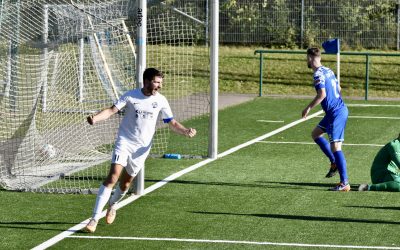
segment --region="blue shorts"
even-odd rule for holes
[[[340,142],[344,141],[344,132],[346,125],[348,117],[348,110],[346,106],[342,108],[338,110],[337,110],[330,114],[326,114],[323,119],[322,119],[318,125],[318,127],[322,129],[323,131],[327,133],[330,142]]]

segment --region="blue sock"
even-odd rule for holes
[[[339,172],[340,178],[341,183],[347,184],[348,182],[347,170],[346,161],[345,157],[342,151],[337,151],[332,154],[335,156],[336,164],[337,167]]]
[[[330,143],[323,137],[321,136],[314,140],[316,144],[318,144],[321,149],[323,152],[329,159],[331,163],[335,163],[335,158],[332,152],[330,147]]]

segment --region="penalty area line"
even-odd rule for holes
[[[256,120],[257,122],[272,123],[284,123],[284,121],[282,120]]]
[[[227,244],[250,245],[262,245],[285,246],[298,247],[321,248],[329,248],[352,249],[393,249],[400,250],[400,247],[373,246],[342,245],[317,244],[292,243],[267,242],[247,241],[225,240],[219,240],[197,239],[171,238],[133,237],[122,237],[100,236],[69,236],[69,238],[97,239],[122,240],[148,241],[163,241],[178,242],[201,243],[210,243]]]
[[[231,154],[241,149],[272,136],[290,128],[298,124],[313,118],[323,113],[323,111],[321,110],[308,116],[304,118],[297,120],[277,129],[247,142],[234,147],[221,153],[217,155],[217,158],[210,158],[197,163],[187,168],[177,172],[154,184],[144,190],[143,195],[149,194],[150,193],[172,181],[207,164],[212,162],[227,155]],[[83,229],[89,221],[91,219],[89,218],[76,225],[46,241],[31,249],[34,250],[38,250],[45,249],[54,245],[58,242]],[[114,206],[117,210],[131,203],[142,196],[136,195],[131,195]],[[101,214],[101,218],[105,217],[106,211],[105,209]]]
[[[316,143],[314,142],[298,142],[280,141],[260,141],[257,143],[274,144],[288,144],[305,145],[316,145]],[[381,144],[358,144],[346,143],[341,144],[344,146],[363,146],[378,147],[382,147],[385,145]]]
[[[384,120],[382,119],[395,120],[400,120],[400,117],[385,117],[369,116],[348,116],[348,118],[363,119],[380,119]],[[325,117],[323,116],[316,116],[319,117]]]
[[[345,104],[349,107],[400,107],[400,105],[394,104]]]

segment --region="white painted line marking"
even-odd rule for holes
[[[349,107],[400,107],[400,105],[392,104],[345,104]]]
[[[218,157],[221,158],[234,152],[238,150],[248,146],[272,136],[292,127],[298,124],[318,116],[319,115],[323,113],[322,109],[304,119],[300,119],[284,126],[280,128],[268,133],[254,139],[242,144],[228,150],[224,152],[219,154]]]
[[[284,121],[280,121],[268,120],[257,120],[257,122],[272,123],[284,123]]]
[[[246,241],[222,240],[193,239],[168,238],[162,238],[140,237],[120,237],[98,236],[69,236],[69,238],[99,239],[124,240],[131,240],[154,241],[166,241],[179,242],[202,243],[211,243],[234,244],[259,245],[289,246],[294,247],[302,247],[325,248],[339,248],[344,249],[342,248],[351,249],[394,249],[399,250],[400,247],[373,246],[367,246],[345,245],[339,245],[317,244],[288,243],[268,242]]]
[[[218,154],[217,158],[213,159],[207,159],[189,167],[171,175],[163,180],[160,181],[145,189],[143,195],[145,195],[165,185],[169,182],[176,179],[185,174],[195,170],[207,164],[225,156],[235,152],[243,148],[265,139],[283,131],[292,127],[307,120],[311,119],[323,113],[323,111],[321,110],[309,116],[305,119],[300,119],[293,122],[273,131],[256,138],[245,143],[241,144],[226,151],[222,153]],[[33,250],[45,249],[52,246],[58,242],[84,228],[90,219],[86,219],[80,223],[44,242],[32,249]],[[127,205],[131,203],[140,197],[136,195],[132,195],[118,203],[115,207],[118,209]],[[106,211],[105,209],[101,214],[101,218],[105,217]]]
[[[400,120],[400,117],[384,117],[368,116],[349,116],[348,118],[366,119],[383,119],[396,120]],[[316,116],[319,117],[324,117],[322,116]]]
[[[259,141],[259,143],[274,144],[289,144],[306,145],[317,145],[316,143],[312,142],[287,142],[281,141]],[[381,144],[358,144],[346,143],[341,144],[344,146],[365,146],[378,147],[382,147],[385,145]]]

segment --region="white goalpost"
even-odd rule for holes
[[[213,14],[211,20],[215,20],[212,36],[208,35],[208,0],[175,0],[171,1],[143,0],[27,0],[2,0],[0,11],[0,187],[9,190],[72,193],[94,193],[108,173],[115,136],[124,111],[94,126],[87,125],[86,117],[112,105],[125,91],[142,86],[142,75],[145,68],[154,66],[165,73],[164,86],[162,92],[168,99],[176,119],[197,128],[201,135],[191,140],[180,140],[159,120],[150,157],[160,157],[167,153],[177,153],[189,158],[217,157],[218,52],[218,1],[212,1]],[[134,193],[143,194],[145,175],[144,169],[136,179]]]
[[[137,57],[136,64],[137,62],[136,72],[137,72],[136,76],[137,88],[143,88],[143,80],[142,76],[144,71],[146,67],[146,56],[147,34],[147,0],[139,0],[137,5],[136,12],[136,16],[137,36],[136,34]],[[145,181],[144,177],[145,175],[145,166],[138,173],[134,180],[133,187],[133,192],[138,195],[142,195],[144,191],[144,187]]]

